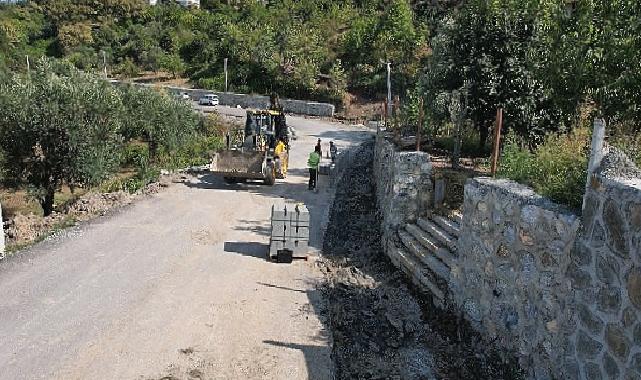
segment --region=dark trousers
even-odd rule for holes
[[[312,190],[316,188],[317,173],[317,169],[315,168],[309,168],[309,172],[310,176],[309,181],[309,190]]]

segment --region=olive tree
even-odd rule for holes
[[[122,104],[118,91],[105,81],[67,67],[64,75],[60,75],[56,63],[43,58],[28,76],[15,75],[8,81],[0,85],[0,147],[4,150],[7,174],[19,182],[27,184],[40,203],[45,215],[52,214],[55,192],[65,183],[72,186],[97,184],[115,170],[118,164],[118,152],[121,142],[120,136]]]

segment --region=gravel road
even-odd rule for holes
[[[282,197],[307,204],[310,210],[314,232],[311,238],[311,246],[319,251],[322,246],[322,227],[326,222],[332,191],[326,178],[321,177],[319,194],[307,191],[306,156],[320,136],[326,145],[331,138],[343,148],[367,138],[370,132],[346,128],[336,123],[292,117],[287,120],[296,128],[299,139],[293,142],[289,177],[272,187],[256,184],[227,185],[211,175],[191,177],[111,215],[80,226],[0,263],[0,379],[331,379],[333,375],[330,340],[322,319],[323,297],[315,288],[323,276],[313,261],[297,261],[288,266],[265,262],[268,241],[270,207],[274,200]]]

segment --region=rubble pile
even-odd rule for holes
[[[45,217],[31,213],[27,215],[18,214],[6,222],[6,236],[10,245],[21,245],[31,243],[51,234],[57,230],[75,222],[88,220],[96,216],[103,215],[112,210],[128,205],[141,196],[158,192],[161,185],[153,183],[133,194],[123,191],[108,193],[88,193],[66,207],[64,212],[54,212],[50,215]]]
[[[381,245],[380,219],[377,212],[373,167],[374,142],[366,142],[351,156],[351,162],[338,184],[323,247],[324,256],[320,264],[327,278],[324,292],[327,302],[327,323],[333,337],[333,355],[338,379],[517,379],[521,377],[517,365],[502,352],[477,334],[455,313],[435,308],[427,295],[419,294],[400,271],[396,269],[385,255]]]
[[[401,276],[382,256],[374,190],[372,167],[373,157],[373,142],[363,145],[352,157],[353,162],[338,185],[333,209],[330,214],[330,222],[325,236],[324,249],[325,256],[322,266],[327,275],[326,295],[328,303],[329,322],[334,342],[333,352],[338,379],[433,379],[432,358],[426,344],[427,326],[423,323],[421,307],[412,296]]]

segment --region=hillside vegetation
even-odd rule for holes
[[[419,99],[424,98],[425,127],[427,135],[461,142],[462,149],[486,156],[497,108],[504,108],[504,135],[510,136],[510,149],[506,149],[506,162],[519,162],[515,154],[541,154],[540,144],[572,150],[559,155],[563,161],[544,166],[556,170],[554,177],[539,169],[536,177],[563,180],[562,169],[568,165],[575,169],[570,182],[537,186],[536,178],[521,178],[525,173],[510,169],[503,173],[543,189],[555,189],[548,194],[557,200],[578,199],[574,194],[585,158],[588,133],[568,133],[588,126],[596,115],[608,121],[610,140],[638,160],[641,137],[641,4],[635,0],[470,0],[466,1],[384,0],[202,0],[202,9],[186,9],[169,0],[152,7],[144,0],[31,0],[22,5],[1,5],[0,13],[0,81],[16,87],[16,74],[27,79],[27,55],[35,72],[40,56],[66,61],[84,73],[102,75],[105,62],[110,75],[131,78],[146,72],[160,72],[190,80],[192,85],[217,90],[224,90],[224,60],[228,58],[230,91],[268,94],[275,91],[282,96],[333,102],[340,105],[349,92],[377,102],[384,99],[386,91],[386,62],[392,62],[392,92],[401,97],[401,110],[395,120],[410,126],[417,122]],[[144,134],[140,137],[153,149],[169,136]],[[12,115],[14,122],[1,125],[4,134],[24,133],[6,129],[22,126],[21,116]],[[554,145],[556,138],[583,139]],[[147,120],[138,116],[136,128],[143,128]],[[552,154],[541,159],[554,161],[557,155]],[[579,161],[567,164],[575,156]]]

